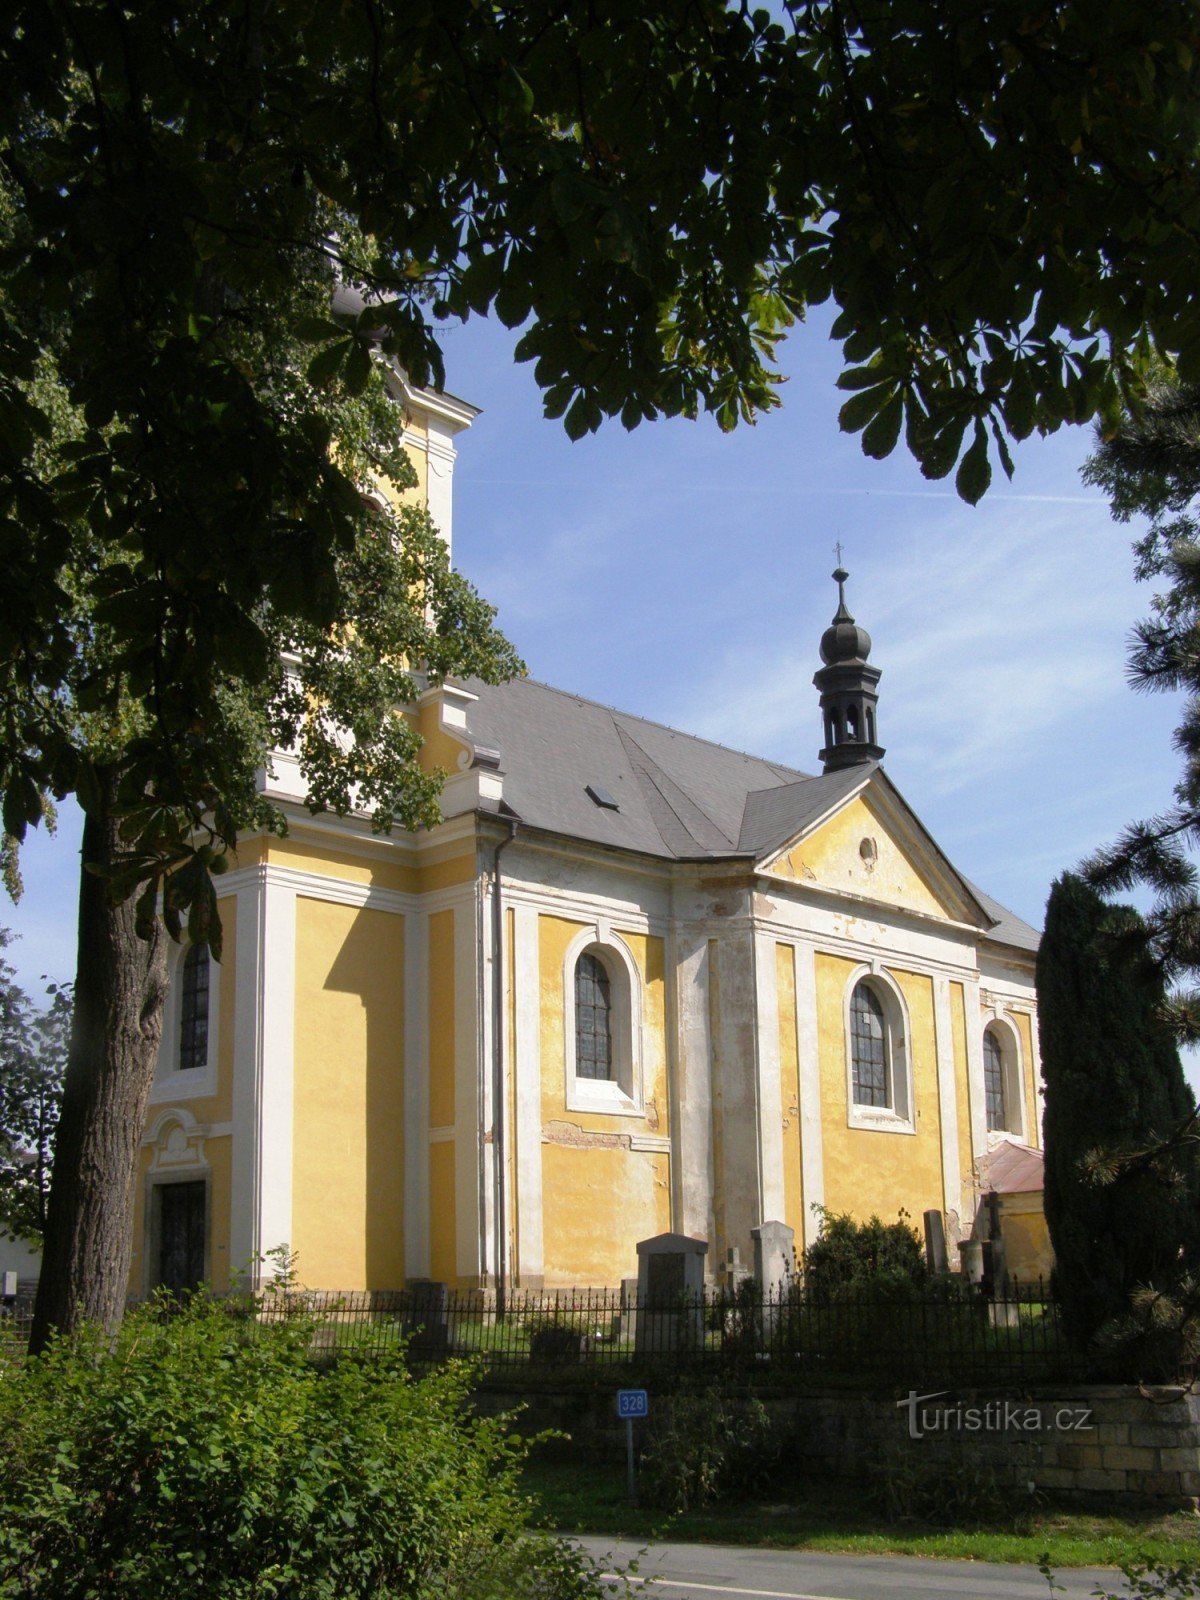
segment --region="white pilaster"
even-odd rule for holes
[[[517,1217],[513,1221],[518,1247],[516,1271],[523,1284],[544,1277],[543,1189],[541,1129],[542,1123],[540,1041],[540,988],[538,911],[529,905],[517,905],[514,909],[513,969],[509,977],[515,993],[514,1059],[508,1065],[515,1082],[516,1126],[510,1132],[509,1153],[516,1166]]]
[[[452,554],[452,511],[453,475],[456,452],[451,441],[458,429],[439,417],[427,414],[427,507],[430,517],[444,540],[448,557]]]
[[[249,1266],[255,1283],[263,1276],[259,1258],[277,1245],[292,1243],[292,1183],[294,1091],[294,1021],[296,934],[296,893],[291,887],[271,882],[266,867],[237,893],[236,986],[234,1033],[231,1266],[235,1272]]]
[[[987,1153],[987,1141],[982,1042],[982,1023],[980,983],[976,980],[964,983],[965,1030],[972,1153],[973,1163],[978,1163]]]
[[[943,1210],[963,1220],[963,1196],[958,1134],[957,1092],[949,982],[945,976],[934,975],[934,1011],[943,1184]]]
[[[1030,1014],[1030,1030],[1034,1086],[1034,1104],[1032,1120],[1026,1128],[1026,1140],[1029,1144],[1040,1148],[1043,1144],[1042,1129],[1043,1095],[1044,1087],[1040,1049],[1039,1020],[1036,1012]],[[1022,1085],[1023,1094],[1026,1086]]]
[[[782,1100],[775,942],[771,936],[757,934],[754,943],[756,1010],[756,1092],[759,1150],[759,1177],[760,1221],[783,1221],[785,1206]]]
[[[815,1242],[820,1232],[820,1214],[815,1208],[825,1204],[818,1018],[814,949],[807,945],[797,945],[794,950],[796,987],[796,1020],[803,1204],[803,1243],[805,1247]]]
[[[429,1067],[429,992],[428,919],[425,913],[415,913],[405,917],[404,951],[405,955],[404,992],[404,1195],[405,1275],[410,1278],[430,1276]]]
[[[492,1253],[491,1071],[490,900],[482,891],[468,902],[454,906],[455,996],[455,1118],[456,1270],[461,1279],[477,1279],[486,1265],[489,1272]]]
[[[713,1232],[712,1060],[709,1034],[708,945],[706,935],[682,929],[676,939],[675,993],[677,1009],[675,1019],[677,1074],[671,1099],[673,1160],[672,1165],[677,1178],[676,1227],[683,1234],[712,1240]]]

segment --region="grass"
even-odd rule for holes
[[[1193,1512],[1100,1514],[1040,1502],[987,1514],[948,1517],[937,1522],[885,1517],[864,1488],[842,1484],[799,1480],[774,1484],[767,1498],[724,1502],[673,1516],[627,1503],[623,1462],[579,1462],[557,1451],[536,1453],[526,1468],[525,1485],[537,1508],[535,1519],[544,1526],[567,1532],[603,1534],[640,1540],[658,1539],[859,1554],[893,1554],[1035,1565],[1047,1554],[1053,1567],[1116,1566],[1142,1556],[1167,1562],[1200,1561],[1200,1517]]]

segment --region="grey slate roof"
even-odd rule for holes
[[[667,859],[742,857],[758,859],[784,844],[854,791],[864,781],[863,767],[814,776],[716,744],[526,678],[495,687],[470,678],[463,686],[479,698],[468,710],[468,722],[475,744],[499,749],[505,802],[526,824],[554,834]],[[1025,949],[1037,949],[1038,933],[974,886],[967,886],[998,924],[989,937]],[[618,801],[618,811],[596,804],[587,793],[588,784],[600,786]]]
[[[996,921],[996,925],[991,931],[990,937],[996,941],[1033,952],[1037,951],[1040,941],[1040,933],[1006,907],[971,882],[970,888],[984,908]]]
[[[759,855],[801,832],[861,785],[867,770],[860,766],[824,775],[804,778],[788,784],[753,792],[746,797],[739,843],[740,847]]]

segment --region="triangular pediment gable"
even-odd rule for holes
[[[782,840],[759,851],[758,871],[846,896],[988,930],[996,922],[937,845],[880,767],[869,767],[856,774],[838,774],[846,781],[828,796],[828,803]]]

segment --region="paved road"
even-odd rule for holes
[[[633,1592],[652,1600],[808,1600],[1023,1600],[1052,1600],[1045,1580],[1036,1567],[933,1560],[910,1557],[855,1556],[669,1543],[647,1545],[592,1536],[579,1540],[596,1558],[622,1566],[643,1551]],[[1101,1569],[1079,1569],[1056,1573],[1056,1582],[1064,1586],[1057,1600],[1088,1600],[1101,1580],[1113,1592],[1124,1593],[1121,1575]]]

